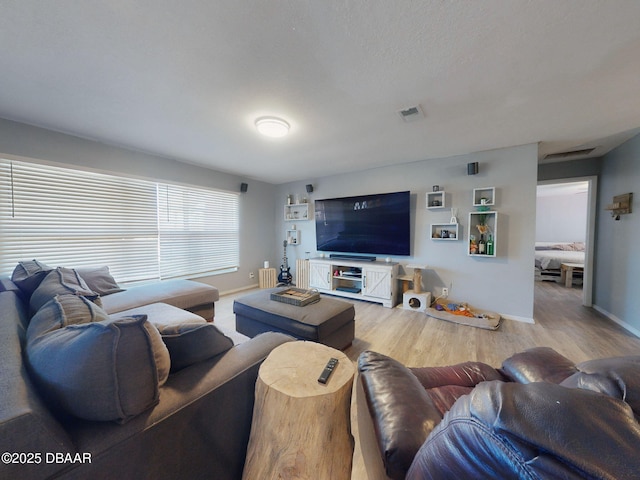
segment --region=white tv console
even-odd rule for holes
[[[361,261],[345,258],[314,258],[309,260],[309,287],[314,288],[323,293],[350,298],[380,303],[385,307],[392,308],[396,305],[397,290],[398,263],[381,261]]]

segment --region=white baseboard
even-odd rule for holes
[[[516,321],[531,324],[535,324],[535,320],[533,318],[510,315],[508,315],[500,314],[503,319],[513,320]]]
[[[219,295],[222,296],[229,295],[252,289],[259,288],[259,285],[260,284],[256,283],[251,285],[230,290],[227,290],[223,292],[219,292]]]
[[[597,311],[605,316],[629,332],[636,336],[640,338],[640,330],[633,327],[614,315],[602,308],[594,304],[592,308],[593,308]]]

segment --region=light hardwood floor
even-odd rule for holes
[[[640,340],[596,311],[581,305],[581,289],[577,287],[567,288],[555,282],[535,282],[534,324],[504,320],[498,330],[492,331],[454,324],[429,317],[421,313],[395,308],[389,309],[376,304],[360,301],[353,301],[356,313],[356,330],[354,343],[343,352],[354,362],[364,350],[373,350],[390,356],[409,366],[432,366],[449,365],[470,360],[480,361],[499,367],[502,361],[514,353],[537,346],[549,346],[577,363],[594,358],[635,354],[640,354]],[[216,324],[237,343],[248,339],[235,331],[235,320],[232,310],[233,300],[247,293],[242,292],[234,295],[223,296],[216,305]],[[355,445],[352,479],[363,480],[368,478],[360,450],[356,402],[352,401],[352,426]]]
[[[373,303],[344,299],[354,304],[356,315],[356,330],[354,343],[343,352],[352,360],[356,361],[360,353],[366,350],[373,350],[390,356],[409,366],[449,365],[470,360],[480,361],[496,366],[513,353],[537,346],[549,346],[576,362],[601,357],[640,353],[640,340],[593,309],[581,306],[580,301],[581,291],[578,287],[566,288],[555,282],[536,282],[534,313],[535,324],[504,320],[498,330],[490,331],[441,321],[420,313],[397,308],[389,309]],[[235,318],[232,311],[233,300],[246,292],[222,296],[216,306],[215,323],[238,344],[248,338],[235,331]]]

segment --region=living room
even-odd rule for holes
[[[381,82],[362,83],[364,75],[374,79],[378,70],[372,67],[378,60],[388,69],[394,61],[374,51],[371,61],[355,64],[363,68],[347,94],[340,91],[350,74],[333,72],[335,83],[329,86],[316,64],[317,90],[327,90],[341,101],[348,97],[353,114],[340,129],[332,124],[344,110],[338,109],[319,119],[320,103],[311,107],[285,74],[274,75],[264,88],[269,99],[257,94],[241,104],[248,110],[231,113],[227,104],[216,113],[215,127],[225,125],[197,154],[189,145],[202,143],[210,124],[192,137],[181,129],[172,148],[152,149],[150,143],[164,141],[184,118],[178,115],[179,108],[161,107],[168,97],[179,62],[164,70],[166,81],[149,78],[136,84],[141,91],[154,84],[159,92],[155,103],[146,102],[150,117],[127,116],[131,112],[119,109],[119,120],[104,122],[119,126],[120,136],[106,138],[104,125],[91,132],[67,124],[55,94],[47,92],[51,103],[30,104],[28,92],[15,87],[35,71],[18,68],[24,56],[16,30],[29,31],[29,13],[36,17],[32,26],[46,24],[46,15],[25,8],[13,26],[5,15],[5,45],[15,46],[18,54],[6,57],[15,90],[0,90],[0,158],[42,163],[238,193],[239,204],[239,263],[235,271],[197,279],[218,289],[224,299],[258,287],[258,271],[266,262],[276,267],[283,263],[283,241],[292,225],[299,231],[300,243],[287,246],[286,254],[296,280],[295,260],[318,256],[314,220],[285,221],[283,210],[289,196],[306,197],[310,203],[325,198],[403,191],[411,191],[411,255],[391,257],[408,274],[412,264],[424,264],[423,287],[437,297],[447,287],[450,298],[496,312],[513,325],[536,324],[533,271],[536,215],[536,187],[540,180],[594,178],[595,225],[590,257],[592,264],[592,305],[587,305],[634,336],[640,338],[640,301],[634,275],[640,268],[640,253],[633,240],[640,237],[640,221],[635,211],[615,219],[607,209],[617,195],[633,192],[640,179],[640,105],[635,94],[638,65],[634,54],[626,55],[640,41],[631,22],[637,7],[630,1],[608,8],[618,13],[602,20],[604,26],[594,27],[603,12],[591,5],[583,14],[590,22],[567,40],[549,71],[564,72],[566,58],[580,42],[573,37],[590,37],[579,58],[585,63],[591,49],[613,31],[621,32],[584,71],[571,62],[571,78],[549,76],[564,86],[558,92],[535,83],[527,94],[516,81],[501,91],[512,93],[496,100],[480,86],[466,70],[468,98],[474,109],[461,108],[456,123],[451,118],[457,107],[455,100],[445,104],[447,88],[427,92],[421,82],[433,86],[426,68],[419,80],[407,80],[406,73],[384,77],[407,87],[404,93],[389,93],[384,108],[395,105],[383,123],[367,123],[382,111],[374,103]],[[473,211],[473,189],[495,187],[495,209],[500,217],[496,258],[481,258],[468,256],[469,213]],[[294,111],[290,136],[273,141],[259,139],[254,129],[254,116]],[[80,90],[83,81],[72,85],[80,94],[60,98],[69,108],[69,118],[83,112],[82,98],[108,96],[106,92],[122,87],[135,68],[117,73],[117,84]],[[457,241],[435,242],[429,234],[432,223],[448,223],[454,212],[461,228]],[[396,111],[414,104],[424,109],[425,119],[404,123]],[[425,195],[436,187],[445,192],[446,208],[429,210]],[[592,154],[577,154],[555,163],[544,161],[544,155],[594,146]],[[173,113],[178,117],[164,125],[165,130],[127,131],[159,117],[170,118]],[[47,86],[44,74],[29,84],[34,95],[39,90],[56,92],[67,80]],[[387,40],[411,15],[411,8],[382,29]],[[530,116],[538,127],[528,130],[528,122],[515,128],[517,135],[501,135],[517,118]],[[254,75],[253,69],[228,62],[229,78]],[[104,112],[89,107],[76,125],[89,125]],[[364,16],[381,29],[392,7],[378,5],[380,18]],[[187,115],[208,122],[199,97]],[[285,32],[286,22],[274,20],[268,7],[252,5]],[[201,72],[190,88],[204,96],[196,85],[205,77],[217,88],[210,71]],[[239,9],[234,25],[242,24],[243,16],[260,17],[248,7]],[[227,150],[231,143],[243,144],[251,137],[252,150]],[[171,15],[158,20],[165,28],[181,10],[171,5]],[[559,18],[564,18],[579,7],[559,6]],[[275,43],[282,46],[293,40],[279,32]],[[10,98],[18,98],[29,107],[19,112]],[[341,153],[332,144],[346,141],[353,145]],[[447,145],[429,145],[440,135],[448,140]],[[510,12],[513,7],[496,2],[497,11]],[[127,101],[117,96],[106,100],[120,106]],[[332,128],[317,133],[312,121]],[[606,97],[606,102],[586,105],[588,99]],[[354,24],[361,10],[346,11]],[[468,176],[469,164],[477,163],[478,173]],[[325,53],[341,47],[327,40]],[[90,27],[75,39],[91,39]],[[128,17],[113,10],[113,22]],[[505,111],[510,114],[499,118],[486,112]],[[545,43],[540,51],[550,55],[553,47]],[[491,46],[504,42],[498,35],[489,42]],[[207,165],[205,150],[217,161]],[[555,20],[550,30],[561,29],[562,22]],[[474,24],[471,14],[460,28]],[[327,59],[320,54],[314,58],[318,65]],[[536,110],[534,103],[545,103],[546,109]],[[509,59],[510,71],[521,67]],[[525,59],[531,64],[541,60],[536,56]],[[278,97],[296,99],[278,104]],[[382,135],[388,128],[396,138]],[[526,71],[533,78],[536,67]],[[131,15],[139,20],[139,8]],[[445,133],[448,121],[455,124]],[[190,29],[181,26],[182,36]],[[569,98],[572,90],[581,94]]]

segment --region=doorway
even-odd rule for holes
[[[584,246],[583,257],[582,305],[591,307],[593,294],[593,254],[594,250],[597,176],[584,177],[559,179],[538,182],[536,218],[536,274],[541,271],[540,266],[553,267],[560,275],[560,264],[563,258],[567,259],[566,263],[579,263],[578,253],[580,244]],[[542,250],[546,248],[555,248],[564,250],[550,260],[544,257]],[[570,253],[573,248],[575,254]]]

